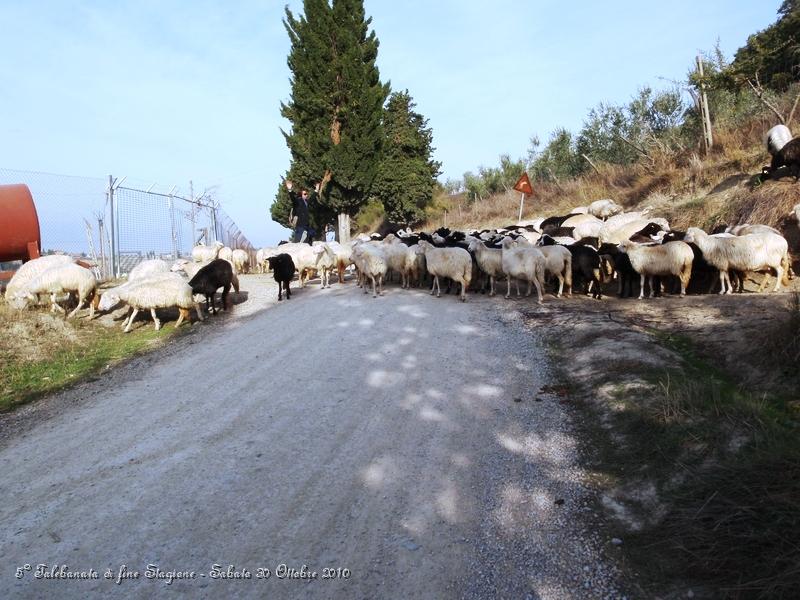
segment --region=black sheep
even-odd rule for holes
[[[223,287],[222,298],[222,306],[223,310],[227,310],[227,297],[232,284],[233,276],[233,270],[231,264],[223,259],[215,259],[205,266],[198,270],[194,277],[188,282],[194,294],[205,294],[207,309],[209,305],[213,315],[217,313],[214,303],[214,295],[219,288]]]
[[[762,181],[766,176],[770,175],[781,167],[788,167],[795,178],[796,183],[800,177],[800,137],[796,137],[787,143],[777,152],[773,155],[770,167],[765,167],[762,171]]]
[[[582,281],[584,286],[584,293],[588,294],[590,281],[592,286],[591,291],[593,299],[602,299],[602,293],[601,287],[602,277],[601,259],[598,252],[593,247],[586,245],[572,244],[565,246],[572,254],[572,271],[573,285],[576,286]]]
[[[289,254],[283,253],[268,258],[269,267],[272,269],[275,281],[278,283],[278,301],[282,301],[282,284],[286,294],[286,300],[290,299],[290,282],[293,278],[296,270],[292,257]]]
[[[552,235],[552,232],[556,231],[561,227],[563,222],[575,215],[566,215],[562,216],[557,216],[549,217],[542,221],[539,227],[541,232]]]

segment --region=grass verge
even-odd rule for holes
[[[609,363],[609,371],[594,381],[571,381],[568,369],[560,374],[578,400],[579,426],[586,459],[603,496],[603,508],[616,516],[608,535],[623,538],[625,559],[644,597],[684,595],[689,587],[700,597],[757,598],[791,598],[800,587],[800,413],[796,399],[777,392],[755,393],[740,386],[734,377],[718,368],[712,357],[701,356],[691,338],[654,329],[647,332],[648,339],[680,358],[679,363],[667,368],[626,364],[622,370]],[[786,334],[764,351],[784,358],[775,361],[775,370],[798,364],[797,338],[793,336],[800,326],[800,300],[796,299],[784,322],[774,325]],[[562,363],[567,349],[556,345],[554,351]]]
[[[63,389],[97,374],[108,366],[151,349],[176,333],[169,324],[158,331],[154,331],[151,324],[142,325],[125,335],[118,326],[112,328],[81,318],[68,321],[42,312],[26,311],[13,311],[5,305],[0,305],[0,328],[5,332],[0,344],[0,411],[7,411],[50,393]]]

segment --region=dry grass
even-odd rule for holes
[[[41,310],[15,311],[0,300],[0,358],[0,410],[7,410],[78,382],[97,373],[109,365],[149,349],[175,333],[174,327],[166,327],[157,332],[151,327],[139,327],[127,335],[117,326],[110,328],[95,321],[90,322],[84,317],[67,320],[62,316],[50,314]]]

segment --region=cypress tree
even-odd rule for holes
[[[416,105],[407,91],[391,94],[384,113],[384,132],[383,155],[373,187],[373,195],[381,200],[388,220],[393,223],[407,225],[416,223],[424,219],[426,207],[430,204],[441,164],[433,160],[432,133],[425,118],[414,110]]]
[[[322,182],[318,204],[312,211],[312,220],[319,222],[338,213],[340,240],[347,241],[350,233],[349,218],[366,202],[379,164],[382,139],[381,117],[383,104],[389,92],[389,84],[382,84],[376,64],[379,43],[374,31],[369,31],[371,19],[366,19],[362,0],[333,0],[331,5],[325,0],[304,0],[304,15],[296,19],[287,6],[284,24],[291,40],[291,49],[287,60],[292,74],[291,100],[281,105],[281,114],[292,124],[291,133],[283,132],[292,157],[288,177],[300,185],[313,189],[314,182]],[[279,195],[276,204],[283,204]]]

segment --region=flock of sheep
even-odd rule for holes
[[[319,275],[322,288],[327,288],[334,270],[342,284],[346,269],[355,268],[357,284],[367,294],[370,281],[374,298],[382,293],[385,279],[396,273],[404,289],[430,282],[432,294],[441,295],[442,278],[447,281],[447,293],[454,282],[464,302],[469,288],[495,294],[496,280],[506,280],[506,298],[510,297],[512,279],[520,296],[519,281],[527,283],[527,296],[535,288],[541,304],[548,280],[555,281],[554,296],[571,295],[574,285],[583,285],[583,291],[600,300],[603,284],[616,279],[620,296],[631,295],[636,282],[642,299],[649,283],[649,297],[663,293],[664,284],[677,283],[676,292],[683,296],[692,283],[696,291],[710,293],[719,280],[719,294],[742,291],[747,273],[766,273],[759,291],[765,289],[770,275],[775,275],[775,292],[793,276],[786,238],[768,225],[750,224],[718,228],[709,233],[693,226],[684,232],[672,230],[665,219],[650,216],[648,209],[628,213],[612,200],[598,200],[565,215],[540,218],[497,229],[463,232],[442,228],[430,234],[403,229],[384,236],[360,234],[351,242],[282,243],[279,247],[258,249],[253,266],[258,273],[272,271],[278,285],[278,299],[290,298],[290,282],[297,272],[301,288],[314,273]],[[244,250],[227,248],[221,242],[193,247],[192,260],[180,259],[171,264],[161,259],[146,260],[133,268],[124,284],[102,291],[93,272],[66,255],[48,255],[23,264],[8,284],[5,301],[13,308],[24,309],[49,295],[51,311],[67,312],[59,304],[68,296],[78,301],[69,318],[88,305],[90,319],[96,310],[108,311],[123,303],[130,308],[123,326],[129,332],[138,311],[150,311],[157,331],[161,325],[155,309],[178,308],[179,316],[176,327],[189,318],[192,308],[203,321],[199,300],[204,296],[211,312],[216,312],[213,295],[222,287],[222,306],[226,308],[229,289],[239,290],[238,274],[249,272],[251,255]],[[770,172],[785,164],[794,139],[783,125],[767,133],[766,146],[774,158]],[[800,203],[793,210],[800,225]]]
[[[464,232],[441,229],[429,234],[401,230],[384,236],[362,234],[351,243],[317,242],[312,245],[293,243],[259,251],[260,261],[276,255],[286,255],[291,258],[292,270],[279,276],[286,279],[298,271],[301,288],[312,273],[319,273],[323,288],[329,285],[331,273],[336,270],[342,283],[344,270],[351,264],[355,266],[357,282],[367,292],[367,280],[371,281],[373,297],[381,294],[383,282],[390,273],[398,273],[403,288],[422,284],[427,274],[431,279],[431,293],[441,294],[441,278],[460,286],[460,298],[464,302],[469,286],[495,294],[495,280],[506,279],[506,297],[510,297],[512,280],[516,281],[518,296],[520,280],[527,283],[529,296],[534,286],[541,304],[548,277],[557,282],[556,297],[571,293],[573,284],[584,284],[584,291],[600,299],[602,283],[617,279],[620,296],[628,295],[633,283],[639,282],[639,298],[643,298],[649,282],[650,296],[661,293],[663,285],[671,279],[679,284],[679,293],[684,296],[691,280],[702,280],[706,292],[719,280],[719,293],[732,293],[735,282],[741,292],[746,274],[756,272],[776,275],[775,292],[788,283],[791,272],[787,241],[776,229],[765,225],[745,225],[723,228],[710,234],[699,228],[690,228],[685,232],[671,231],[666,219],[648,216],[648,210],[626,213],[613,200],[598,200],[588,206],[574,209],[570,214],[533,220],[498,229]],[[266,262],[257,262],[256,269],[266,271]]]

